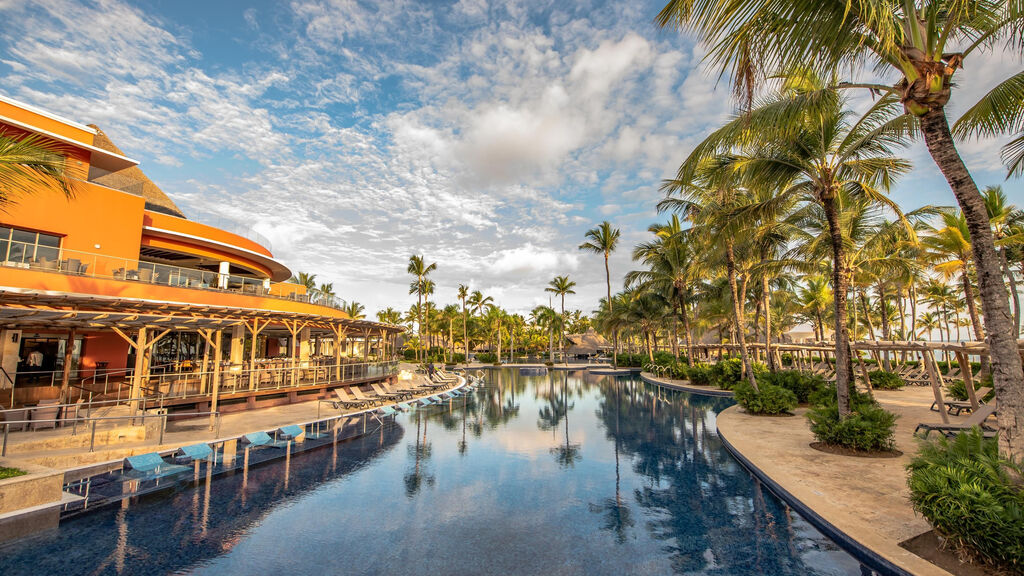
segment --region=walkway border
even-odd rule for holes
[[[719,437],[726,448],[741,464],[773,493],[785,502],[816,528],[867,567],[884,576],[914,576],[912,573],[898,566],[837,528],[808,506],[794,496],[755,465],[730,443],[716,423],[716,429]],[[735,406],[728,409],[736,409]]]
[[[641,372],[640,376],[642,380],[650,384],[687,392],[697,394],[720,397],[735,397],[732,391],[715,388],[681,384],[676,381],[658,378],[647,372]]]

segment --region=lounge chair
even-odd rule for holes
[[[996,406],[992,404],[982,405],[962,422],[946,424],[938,423],[921,423],[915,429],[914,433],[916,436],[921,429],[925,431],[924,437],[926,438],[933,431],[937,431],[942,433],[949,437],[953,437],[960,432],[966,431],[976,426],[980,427],[986,437],[993,437],[997,434],[995,429],[985,425],[985,421],[996,412]]]
[[[174,460],[176,464],[188,464],[197,461],[207,460],[214,453],[209,445],[205,443],[191,445],[182,447],[177,450],[174,455]]]
[[[394,407],[390,406],[383,406],[378,409],[379,413],[384,416],[394,416],[398,414]]]
[[[374,396],[374,397],[366,396],[358,386],[354,386],[350,388],[350,390],[355,398],[366,403],[371,406],[375,404],[384,404],[387,399]]]
[[[404,412],[411,412],[416,408],[414,403],[403,402],[396,405],[397,409]]]
[[[362,400],[356,400],[349,397],[343,388],[338,388],[333,390],[338,401],[331,403],[336,408],[355,409],[368,407],[368,403]]]
[[[254,447],[282,448],[286,448],[290,442],[286,441],[275,441],[264,431],[255,432],[247,434],[242,437],[242,441],[243,445]]]
[[[134,480],[145,480],[156,479],[191,470],[189,467],[166,462],[158,453],[153,452],[125,458],[123,462],[122,475]]]
[[[301,442],[300,438],[305,439],[305,430],[302,426],[296,425],[290,425],[279,428],[276,434],[278,440],[288,440]]]
[[[409,396],[407,394],[385,391],[378,383],[372,383],[371,387],[378,397],[393,401],[403,400]]]
[[[944,402],[947,412],[954,415],[960,415],[964,410],[969,412],[974,409],[969,401],[964,401],[952,400]],[[986,403],[982,400],[993,390],[989,386],[975,390],[975,396],[981,406]],[[938,412],[938,401],[932,403],[931,408],[932,411]]]
[[[29,428],[34,431],[45,428],[56,428],[60,410],[60,399],[52,399],[50,400],[40,400],[37,407],[30,409],[30,418],[32,422]]]

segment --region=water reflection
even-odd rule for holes
[[[536,376],[506,369],[491,371],[488,384],[464,396],[402,415],[371,437],[269,463],[224,478],[197,477],[192,488],[138,499],[124,509],[107,509],[66,522],[58,531],[0,550],[0,573],[127,574],[184,571],[200,574],[302,573],[503,574],[840,574],[859,573],[859,565],[758,484],[725,450],[715,430],[715,417],[731,400],[667,391],[627,378],[558,371]]]

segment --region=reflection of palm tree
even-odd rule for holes
[[[424,470],[426,464],[420,465],[430,458],[431,452],[431,447],[427,440],[427,423],[425,419],[421,419],[419,411],[417,413],[416,420],[417,428],[414,446],[409,446],[409,450],[414,459],[414,466],[404,477],[407,497],[415,496],[425,483],[431,486],[436,482],[434,475]],[[420,429],[421,421],[423,430],[422,441],[420,435]]]
[[[597,512],[605,510],[605,520],[604,529],[615,533],[617,542],[621,544],[626,541],[626,530],[634,525],[630,509],[623,501],[621,494],[621,480],[619,456],[620,452],[619,447],[620,443],[619,416],[621,406],[620,387],[616,381],[615,390],[615,435],[614,439],[615,473],[616,478],[615,487],[615,497],[606,499],[598,506],[592,506],[591,510]]]
[[[564,468],[573,467],[576,461],[582,459],[580,444],[570,442],[569,431],[568,413],[572,406],[568,402],[568,373],[563,373],[565,377],[563,384],[563,398],[561,402],[563,409],[564,431],[565,444],[553,448],[549,451],[556,457],[556,461]]]

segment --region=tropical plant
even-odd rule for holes
[[[344,306],[343,311],[352,319],[356,320],[365,318],[365,307],[361,304],[355,301],[351,301]]]
[[[77,190],[76,177],[67,163],[68,147],[53,140],[36,134],[20,135],[8,131],[0,130],[0,211],[6,205],[15,202],[18,195],[29,194],[42,189],[56,189],[68,198],[73,197]]]
[[[417,318],[418,328],[420,340],[424,341],[423,297],[427,287],[426,283],[429,274],[437,269],[436,263],[427,264],[424,259],[423,255],[410,255],[407,268],[407,272],[415,277],[414,281],[410,283],[409,294],[416,294],[419,314]],[[419,351],[417,358],[422,358]]]
[[[579,246],[580,250],[603,255],[606,274],[607,296],[606,302],[609,307],[609,312],[614,312],[614,305],[611,294],[609,259],[610,255],[617,247],[621,234],[620,230],[612,226],[610,222],[604,221],[598,226],[589,230],[584,234],[587,241]],[[617,367],[614,358],[618,353],[618,333],[616,329],[613,333],[613,365]]]
[[[832,84],[866,89],[882,95],[881,102],[899,101],[917,124],[931,156],[949,184],[963,212],[969,230],[991,360],[995,389],[1000,400],[999,422],[1001,447],[1006,453],[1024,459],[1024,392],[1019,385],[1024,378],[1021,361],[1008,310],[1008,299],[983,197],[957,150],[944,112],[951,95],[954,74],[968,58],[1001,43],[1018,52],[1024,44],[1024,5],[1016,1],[984,0],[866,0],[861,2],[801,0],[786,2],[695,0],[670,0],[657,17],[658,24],[693,31],[708,51],[707,58],[729,75],[741,99],[749,108],[760,85],[776,74],[810,70],[827,77],[842,71],[896,74],[899,80],[891,85],[851,78],[854,82]],[[1022,115],[1021,78],[1016,74],[987,95],[963,124],[964,133],[1020,131]],[[1024,158],[1024,136],[1018,136],[1003,153],[1013,173],[1019,172]]]
[[[556,276],[545,289],[545,291],[553,293],[561,298],[561,306],[562,326],[559,333],[559,349],[564,362],[567,363],[567,359],[565,355],[564,337],[565,331],[565,296],[568,294],[573,294],[577,293],[573,289],[576,285],[575,281],[570,281],[568,276]]]
[[[794,409],[798,403],[796,395],[791,391],[782,387],[762,382],[758,389],[753,388],[745,381],[739,381],[734,388],[734,394],[737,401],[748,413],[763,415],[775,415],[787,413]]]

